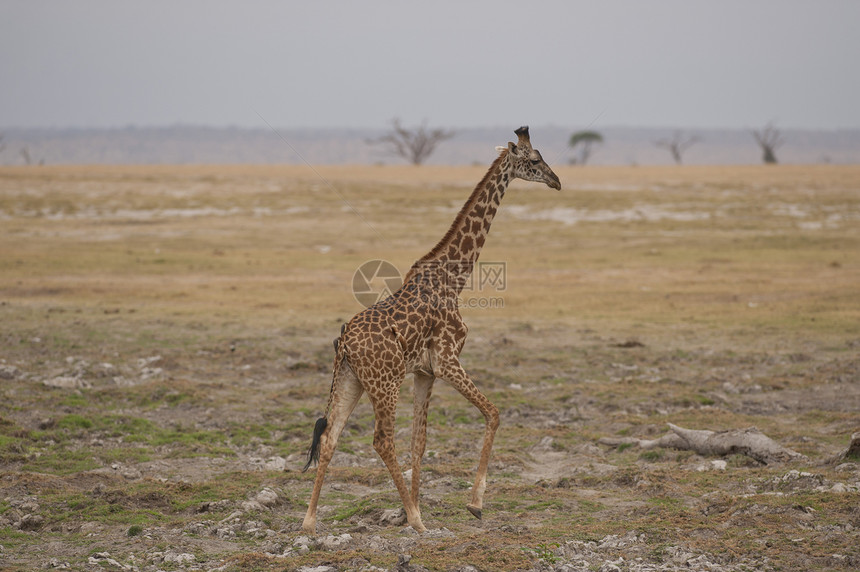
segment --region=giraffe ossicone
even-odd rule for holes
[[[374,447],[388,469],[405,508],[408,525],[420,532],[426,530],[419,510],[419,495],[421,460],[425,451],[428,407],[435,379],[442,379],[456,389],[483,414],[486,424],[476,477],[467,508],[476,518],[481,518],[487,470],[495,434],[499,424],[499,411],[477,387],[462,367],[459,358],[468,330],[460,315],[458,298],[475,266],[500,203],[510,183],[515,179],[539,182],[557,190],[561,189],[560,180],[530,143],[528,127],[521,127],[515,131],[519,141],[500,148],[500,153],[471,194],[440,241],[411,267],[397,291],[359,313],[343,326],[335,344],[333,378],[325,415],[316,422],[305,470],[317,461],[317,472],[302,529],[310,533],[315,533],[317,507],[326,471],[347,420],[362,395],[367,392],[375,414]],[[395,453],[394,442],[395,412],[400,388],[407,374],[414,374],[414,398],[411,449],[411,487],[407,487]]]

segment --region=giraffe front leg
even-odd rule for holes
[[[484,395],[479,393],[480,397],[483,398],[481,405],[477,405],[485,417],[486,421],[485,433],[475,482],[473,486],[471,501],[466,507],[475,518],[482,519],[483,498],[486,487],[486,479],[490,457],[494,441],[495,434],[499,426],[500,422],[498,409],[483,396]]]
[[[477,518],[482,519],[483,497],[486,486],[486,477],[495,434],[499,426],[499,411],[477,388],[463,369],[456,357],[449,357],[447,362],[440,362],[438,375],[454,387],[471,403],[481,411],[486,421],[485,431],[476,478],[472,491],[471,500],[466,508]]]
[[[415,372],[414,389],[413,424],[411,446],[411,466],[412,471],[411,496],[413,503],[420,516],[419,494],[421,465],[426,446],[426,436],[428,408],[435,376]]]

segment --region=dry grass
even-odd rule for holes
[[[674,545],[736,563],[778,568],[850,568],[859,562],[857,492],[829,492],[831,484],[860,482],[857,467],[837,470],[828,461],[860,426],[860,295],[860,168],[839,166],[632,168],[558,168],[563,192],[518,182],[508,191],[481,260],[506,263],[507,285],[469,294],[502,298],[503,308],[462,310],[472,330],[463,357],[468,369],[504,414],[488,486],[486,520],[477,523],[463,510],[481,429],[479,415],[441,383],[433,395],[424,523],[452,530],[455,536],[414,541],[372,524],[376,510],[399,502],[372,450],[372,415],[366,402],[357,409],[336,458],[320,519],[324,532],[381,535],[390,549],[374,550],[364,541],[341,553],[311,553],[288,561],[259,554],[276,541],[289,545],[301,516],[312,476],[261,470],[257,460],[279,455],[296,469],[330,382],[331,337],[359,307],[350,291],[352,273],[364,260],[386,258],[404,271],[441,236],[484,168],[232,166],[143,167],[0,168],[0,364],[6,368],[0,412],[0,510],[3,565],[29,570],[54,557],[80,565],[96,550],[141,562],[168,546],[180,546],[208,564],[228,561],[236,569],[272,569],[328,561],[349,568],[356,557],[386,568],[407,548],[422,565],[441,571],[468,561],[483,569],[511,569],[554,558],[555,545],[635,532],[647,538],[633,556],[664,563]],[[730,458],[727,472],[697,471],[709,461],[681,452],[610,451],[593,445],[601,436],[661,434],[667,422],[714,429],[753,425],[810,458],[796,467],[757,467],[742,457]],[[278,534],[264,541],[242,532],[235,540],[194,534],[198,522],[223,518],[262,486],[276,487],[284,503],[255,517]],[[12,529],[26,495],[36,495],[44,522],[30,531]],[[771,493],[790,468],[810,470],[825,489],[788,484],[781,497]],[[409,439],[409,390],[405,383],[397,444],[403,452]],[[211,517],[194,511],[202,502],[229,501]],[[29,549],[47,541],[54,547],[48,556]],[[92,523],[103,528],[96,538],[81,530]],[[125,533],[133,524],[143,531],[134,541]],[[43,384],[70,379],[66,388]]]

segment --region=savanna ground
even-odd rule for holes
[[[502,413],[481,521],[466,511],[484,420],[457,392],[439,382],[432,398],[421,500],[428,532],[420,536],[398,524],[399,498],[372,447],[373,415],[365,397],[349,421],[323,490],[316,538],[299,532],[314,473],[300,473],[313,424],[326,404],[333,353],[331,343],[343,322],[361,309],[351,292],[353,271],[368,259],[385,259],[404,271],[441,236],[485,168],[309,167],[58,167],[0,168],[0,569],[161,570],[409,570],[626,570],[849,570],[860,566],[860,460],[834,460],[860,426],[860,168],[852,166],[559,168],[563,192],[520,182],[510,187],[481,259],[505,263],[506,279],[469,292],[473,307],[462,310],[471,331],[461,360]],[[741,454],[718,460],[676,450],[599,445],[601,437],[655,438],[668,424],[716,430],[754,426],[806,459],[766,467]],[[403,384],[397,448],[408,462],[412,383]]]

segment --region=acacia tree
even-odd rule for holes
[[[690,136],[686,136],[680,131],[675,131],[671,138],[663,139],[654,142],[655,146],[669,150],[676,164],[682,165],[682,154],[694,144],[700,141],[700,138],[694,135]]]
[[[767,123],[763,129],[759,130],[753,130],[752,134],[762,150],[763,156],[763,162],[766,164],[775,164],[778,162],[774,151],[783,144],[785,140],[780,131],[771,123]]]
[[[578,158],[574,158],[571,162],[575,164],[585,165],[592,154],[593,146],[603,142],[603,137],[599,132],[586,130],[577,132],[571,135],[569,142],[569,146],[576,152],[578,148]]]
[[[414,165],[421,165],[436,149],[440,143],[455,136],[456,132],[452,130],[436,129],[429,129],[425,121],[419,127],[411,129],[402,126],[399,119],[395,118],[392,122],[392,132],[377,139],[367,141],[372,144],[387,144],[394,154],[405,159]]]

